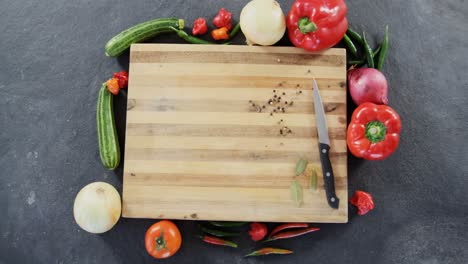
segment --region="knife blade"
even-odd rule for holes
[[[319,152],[321,163],[325,189],[326,193],[327,201],[330,206],[335,209],[339,209],[339,200],[335,192],[334,176],[332,166],[330,160],[329,154],[330,148],[330,142],[327,125],[325,113],[322,101],[319,92],[318,86],[315,79],[313,79],[313,87],[314,105],[319,145]]]

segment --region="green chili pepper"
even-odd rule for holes
[[[235,232],[227,232],[213,229],[207,228],[203,226],[200,226],[200,228],[203,232],[214,236],[221,237],[226,237],[239,236],[240,234],[241,233]]]
[[[359,44],[364,45],[364,42],[362,36],[360,34],[348,27],[346,34],[347,34],[349,38],[350,36],[350,39],[352,39],[358,42]]]
[[[235,37],[240,30],[240,23],[237,23],[234,27],[229,34],[229,40]]]
[[[209,223],[214,226],[221,227],[237,227],[242,226],[248,223],[246,222],[236,222],[218,221],[210,221]]]
[[[345,34],[343,38],[343,40],[348,48],[348,49],[352,54],[353,56],[354,54],[354,58],[355,57],[359,56],[357,54],[357,49],[353,42],[349,37],[349,36]]]
[[[366,56],[367,63],[369,68],[374,68],[374,63],[373,52],[369,44],[366,39],[366,36],[365,31],[363,34],[364,48]]]
[[[381,45],[381,49],[378,60],[377,65],[377,69],[381,71],[388,51],[389,40],[388,31],[388,25],[387,25],[385,34],[384,39]]]
[[[190,35],[188,34],[183,30],[177,29],[173,27],[170,29],[177,33],[178,36],[188,42],[194,44],[216,44],[216,43],[198,38]]]
[[[278,254],[282,255],[287,254],[292,254],[293,252],[294,251],[284,249],[267,247],[259,250],[257,250],[246,255],[244,256],[247,257],[256,256],[260,256],[274,254]]]

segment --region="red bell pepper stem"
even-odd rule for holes
[[[199,237],[204,241],[204,242],[215,245],[227,246],[230,247],[237,248],[238,246],[237,244],[231,241],[224,240],[216,237],[205,235]]]
[[[280,225],[273,229],[269,236],[269,238],[270,238],[281,231],[286,230],[284,229],[299,228],[307,228],[308,226],[308,224],[306,223],[286,223],[288,224],[284,224]]]
[[[265,242],[266,242],[283,239],[291,238],[303,235],[309,233],[314,232],[320,230],[320,228],[312,227],[308,228],[306,228],[298,230],[282,232],[275,235],[264,241]]]
[[[317,31],[317,26],[314,22],[310,21],[308,17],[304,17],[298,20],[298,27],[300,31],[304,34],[305,34]]]
[[[260,256],[274,254],[278,254],[282,255],[287,254],[292,254],[293,252],[294,251],[284,249],[267,247],[250,253],[244,256],[247,257],[256,256]]]

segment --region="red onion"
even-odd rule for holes
[[[388,84],[386,79],[384,75],[379,71],[375,69],[371,68],[359,68],[348,71],[348,84],[351,96],[354,102],[358,105],[367,102],[378,104],[388,104]]]

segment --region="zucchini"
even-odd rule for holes
[[[162,33],[172,32],[171,27],[180,29],[184,29],[184,20],[175,18],[161,18],[148,21],[138,24],[123,31],[118,34],[108,41],[105,47],[106,56],[114,57],[118,56],[128,49],[132,43],[136,43],[141,42],[149,38],[153,37]]]
[[[116,128],[115,123],[113,109],[113,96],[107,89],[106,83],[103,83],[99,93],[97,107],[97,113],[96,117],[97,121],[97,126],[99,149],[101,161],[104,166],[108,169],[113,170],[119,165],[120,161],[120,151]]]

